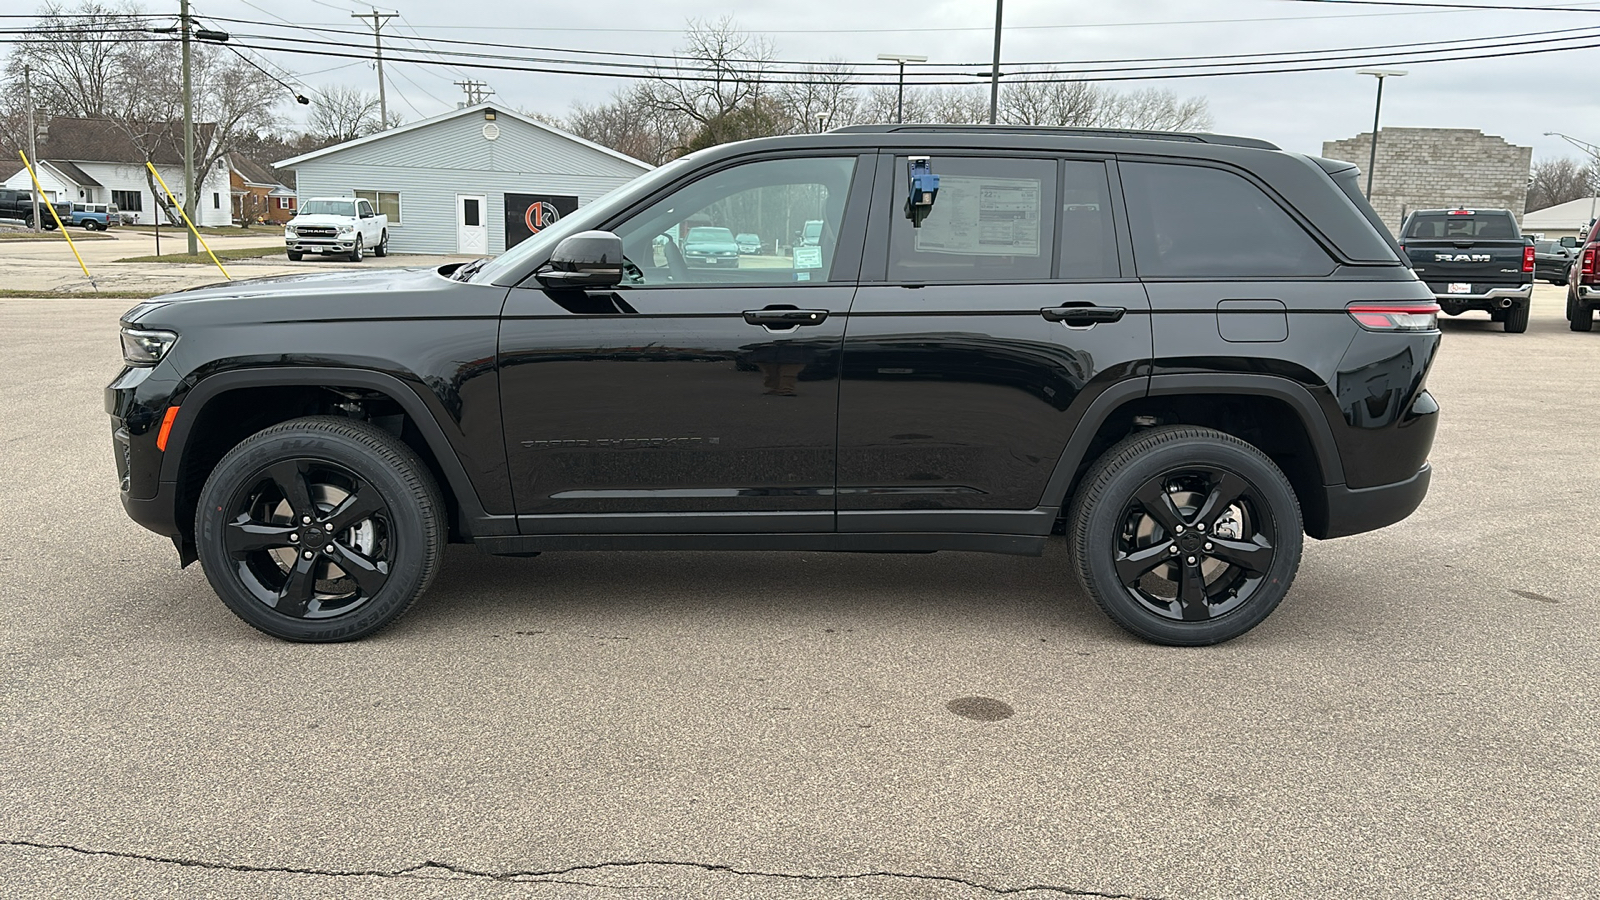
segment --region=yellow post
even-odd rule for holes
[[[50,211],[52,217],[68,243],[86,277],[93,283],[93,280],[71,238],[68,229],[61,221],[55,209],[54,204],[44,200],[44,193],[33,167],[32,163],[28,159],[25,152],[19,150],[19,154],[30,175],[35,188],[36,194]],[[99,286],[95,285],[97,291]]]
[[[177,208],[181,217],[225,277],[231,281],[231,276],[222,265],[214,253],[210,249],[188,216],[181,204],[174,204]],[[171,192],[151,162],[147,162],[147,166],[152,175],[158,180],[170,203],[172,197]],[[161,214],[158,209],[157,214]]]

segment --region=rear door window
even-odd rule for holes
[[[962,157],[934,156],[931,165],[940,178],[939,192],[929,216],[917,228],[896,208],[891,216],[888,280],[915,283],[941,283],[1042,281],[1050,279],[1055,245],[1056,161],[1002,157]],[[901,204],[908,193],[908,159],[898,157],[893,196]]]
[[[1205,166],[1160,163],[1124,162],[1119,165],[1139,275],[1146,277],[1210,278],[1326,276],[1332,272],[1336,263],[1290,214],[1254,183],[1231,171]]]

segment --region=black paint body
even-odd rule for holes
[[[204,478],[208,435],[249,433],[252,410],[349,411],[395,428],[424,455],[451,499],[453,535],[492,552],[648,547],[1039,552],[1088,463],[1148,417],[1181,422],[1186,409],[1279,411],[1280,418],[1253,427],[1283,436],[1310,535],[1326,538],[1381,527],[1408,515],[1425,494],[1437,408],[1424,386],[1440,335],[1364,332],[1344,310],[1351,301],[1427,302],[1433,297],[1328,175],[1339,165],[1254,145],[1054,133],[845,131],[716,147],[567,217],[603,230],[674,187],[739,161],[804,152],[860,154],[828,283],[757,287],[619,287],[602,291],[547,290],[533,277],[549,250],[465,283],[449,277],[456,267],[296,276],[220,285],[166,296],[133,308],[123,323],[181,335],[157,367],[124,369],[107,390],[126,509],[140,523],[172,538],[187,559],[193,539],[194,498]],[[1112,184],[1118,234],[1115,276],[985,285],[892,282],[883,263],[890,223],[899,210],[892,173],[905,154],[981,156],[990,153],[1104,162]],[[1115,182],[1120,156],[1184,159],[1250,173],[1304,219],[1339,267],[1326,277],[1281,279],[1141,279]],[[817,323],[785,330],[748,322],[744,315],[776,304],[820,313]],[[1067,305],[1120,309],[1117,320],[1077,326],[1041,314]],[[155,443],[168,407],[179,406],[165,453]]]

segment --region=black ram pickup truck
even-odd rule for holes
[[[220,599],[250,625],[288,641],[359,639],[396,619],[427,588],[449,542],[508,556],[583,550],[975,551],[1034,556],[1064,533],[1078,584],[1118,625],[1150,641],[1189,646],[1229,640],[1261,623],[1291,589],[1306,535],[1320,540],[1374,530],[1407,517],[1426,495],[1438,407],[1424,385],[1440,343],[1436,303],[1360,193],[1355,165],[1285,152],[1263,141],[1219,135],[1005,127],[861,126],[705,148],[654,170],[492,259],[422,268],[239,281],[162,296],[129,309],[121,321],[125,365],[104,394],[124,507],[136,522],[172,540],[183,564],[199,559]],[[747,266],[689,266],[683,244],[698,227],[754,235],[771,247],[814,224],[817,237]]]
[[[1535,267],[1535,246],[1521,235],[1516,219],[1508,209],[1457,209],[1447,210],[1415,210],[1406,217],[1401,230],[1401,242],[1415,272],[1433,292],[1445,314],[1455,316],[1472,309],[1488,312],[1494,322],[1503,322],[1506,333],[1525,333],[1529,319]]]

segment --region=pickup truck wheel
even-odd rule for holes
[[[364,257],[363,237],[358,234],[353,245],[348,257],[350,262],[361,262]]]
[[[1466,311],[1466,306],[1458,302],[1454,302],[1446,300],[1440,300],[1441,311],[1450,316],[1458,316]]]
[[[1569,330],[1576,332],[1590,332],[1593,327],[1593,308],[1580,299],[1569,299]]]
[[[195,527],[197,549],[208,580],[223,602],[246,623],[274,637],[297,642],[349,641],[370,635],[401,616],[425,590],[438,568],[445,542],[444,504],[426,466],[400,439],[367,423],[338,417],[310,417],[288,421],[257,433],[230,450],[212,472],[200,494]]]
[[[1509,333],[1523,333],[1527,331],[1531,310],[1531,301],[1515,304],[1505,311],[1504,324],[1504,332]]]
[[[291,251],[287,251],[287,258],[291,261],[297,262],[302,260],[304,255],[302,252],[290,250]]]
[[[1300,562],[1303,526],[1298,500],[1284,475],[1268,457],[1244,441],[1211,429],[1183,426],[1139,432],[1111,448],[1090,468],[1068,514],[1068,537],[1080,583],[1106,614],[1123,629],[1152,642],[1177,646],[1218,644],[1245,633],[1268,617],[1288,592]]]
[[[388,236],[386,228],[381,234],[379,242],[373,252],[374,257],[382,258],[388,256],[388,247],[387,249]]]

